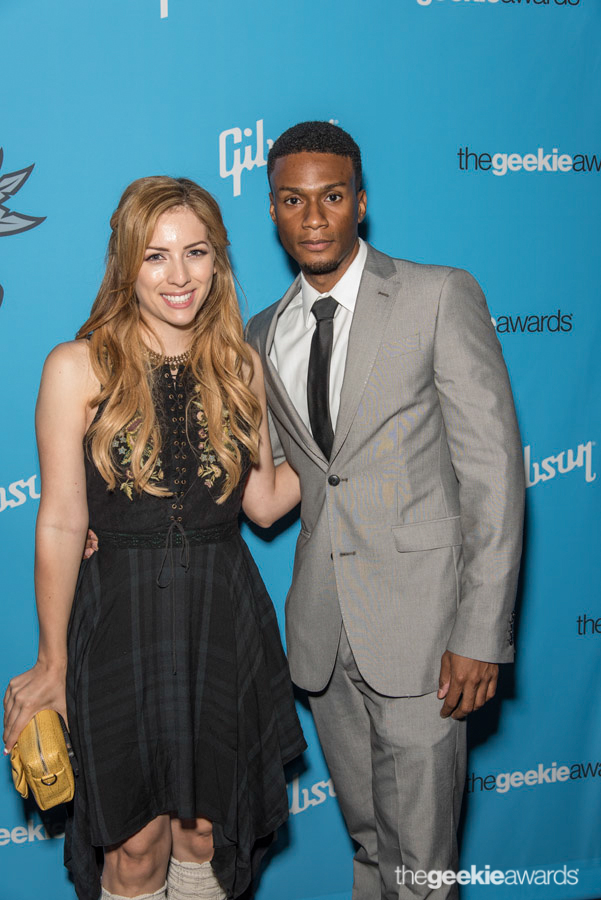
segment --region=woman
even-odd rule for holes
[[[165,898],[239,896],[250,883],[261,845],[288,814],[282,765],[304,749],[273,609],[236,524],[240,507],[259,525],[269,525],[299,502],[299,479],[287,464],[273,468],[260,359],[244,341],[222,218],[213,197],[189,180],[156,176],[135,181],[126,190],[112,219],[106,273],[90,316],[73,342],[56,346],[45,363],[35,418],[43,487],[36,533],[36,591],[40,628],[39,655],[34,668],[11,680],[5,699],[5,750],[10,751],[23,727],[39,709],[52,708],[67,717],[80,770],[64,855],[80,900],[122,897]],[[100,550],[79,566],[88,525],[99,535]],[[99,878],[96,848],[103,848],[102,887]]]

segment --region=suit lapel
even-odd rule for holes
[[[268,328],[264,347],[263,358],[265,369],[265,380],[268,403],[276,417],[280,419],[288,420],[290,432],[299,439],[306,449],[322,469],[327,470],[327,462],[309,430],[301,418],[288,393],[277,370],[269,356],[273,342],[277,324],[280,315],[300,290],[300,276],[298,276],[288,290],[278,305]]]
[[[339,411],[330,460],[330,465],[340,450],[347,436],[356,413],[382,341],[399,286],[399,280],[395,279],[396,269],[391,259],[368,245],[368,255],[360,285],[349,337]]]

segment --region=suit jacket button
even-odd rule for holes
[[[332,486],[338,486],[340,482],[340,477],[334,474],[328,477],[328,483]]]

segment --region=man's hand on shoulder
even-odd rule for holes
[[[438,698],[445,701],[439,714],[444,718],[451,716],[456,719],[463,719],[470,713],[480,708],[495,695],[499,669],[497,664],[480,661],[446,651],[442,656],[439,683]]]

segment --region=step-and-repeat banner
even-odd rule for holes
[[[528,488],[525,554],[516,622],[518,662],[504,670],[498,698],[473,717],[462,833],[464,899],[601,898],[601,585],[599,559],[601,460],[600,292],[601,202],[601,1],[587,0],[335,0],[289,4],[276,0],[95,0],[3,0],[0,11],[2,58],[0,204],[0,501],[2,622],[1,685],[34,662],[36,634],[33,588],[33,538],[40,484],[32,418],[43,359],[56,343],[69,339],[86,318],[102,274],[109,218],[125,185],[139,176],[162,173],[192,177],[216,195],[225,214],[245,317],[281,296],[292,274],[269,217],[265,159],[272,140],[297,120],[332,120],[351,132],[362,148],[369,201],[366,236],[378,248],[398,257],[468,268],[485,290],[513,383],[523,439]],[[289,774],[290,820],[266,866],[257,895],[260,900],[346,900],[350,897],[352,852],[309,712],[298,698],[309,750]],[[0,781],[0,900],[68,900],[75,895],[62,867],[62,811],[43,817],[13,792],[8,761]],[[262,535],[245,526],[246,536],[282,619],[298,522]]]

